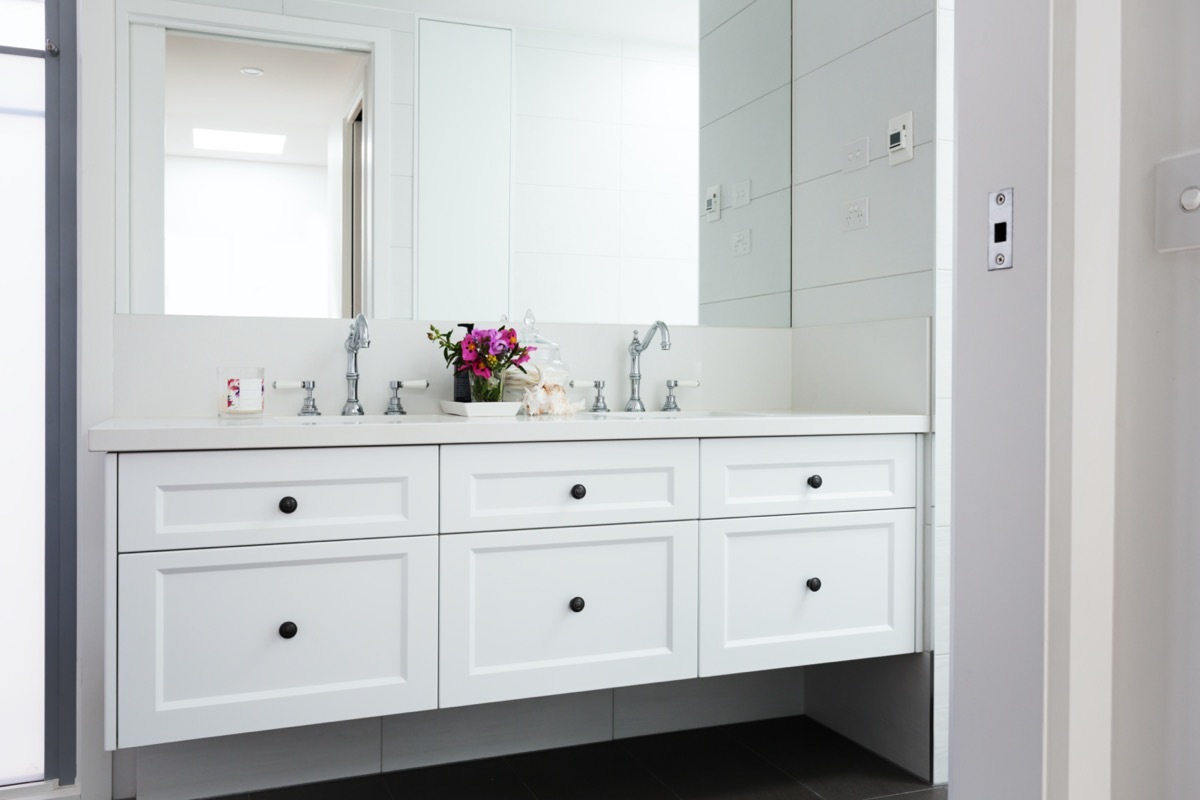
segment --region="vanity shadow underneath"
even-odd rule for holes
[[[934,787],[813,721],[801,716],[618,740],[339,780],[231,796],[240,800],[568,800],[691,800],[786,800],[947,800],[946,787]]]

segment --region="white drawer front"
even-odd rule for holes
[[[696,440],[659,440],[467,445],[443,446],[441,457],[441,532],[491,531],[540,527],[695,519],[698,515],[698,445]],[[583,487],[584,495],[579,499],[571,494],[575,486]]]
[[[382,447],[244,451],[122,454],[119,458],[119,550],[123,552],[432,534],[437,532],[437,447]],[[285,498],[295,499],[295,509],[287,514]]]
[[[701,450],[701,517],[712,518],[916,507],[916,443],[913,434],[888,435],[789,437],[703,440]]]
[[[118,557],[118,744],[119,748],[434,708],[436,704],[437,600],[437,537],[428,537],[131,554]],[[291,638],[284,638],[288,622],[297,626]]]
[[[700,676],[706,676],[912,652],[915,648],[915,512],[903,510],[708,521],[701,522],[700,619]],[[819,589],[809,588],[809,580],[820,579]]]
[[[489,533],[441,537],[441,623],[440,706],[446,707],[687,678],[696,676],[696,622],[697,523],[693,521],[635,525]],[[582,598],[582,610],[572,611],[571,602]]]

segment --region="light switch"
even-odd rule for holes
[[[842,152],[843,157],[842,172],[846,173],[865,168],[870,164],[870,141],[868,136],[844,144]]]
[[[1155,247],[1160,252],[1170,252],[1200,247],[1200,151],[1163,159],[1156,167],[1156,232]]]
[[[733,184],[733,196],[732,207],[736,208],[749,205],[751,201],[751,192],[750,181],[746,180]]]

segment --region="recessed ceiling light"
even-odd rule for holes
[[[261,68],[248,66],[240,69],[240,72],[244,75],[255,77],[264,75],[264,72]]]
[[[193,129],[193,145],[196,149],[259,154],[279,155],[283,153],[286,135],[203,129]]]

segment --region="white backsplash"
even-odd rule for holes
[[[282,319],[115,315],[113,417],[204,417],[217,415],[218,371],[221,367],[260,366],[266,370],[266,415],[285,416],[297,413],[304,392],[273,390],[271,381],[315,379],[317,404],[324,415],[338,415],[346,397],[346,320]],[[792,330],[672,326],[672,350],[661,351],[657,338],[642,356],[642,396],[648,409],[660,408],[666,393],[666,379],[701,380],[700,388],[678,390],[678,402],[682,409],[741,410],[787,409],[792,406]],[[429,389],[401,391],[404,408],[411,414],[440,413],[439,400],[452,398],[452,382],[439,348],[426,339],[429,322],[370,320],[371,346],[359,353],[359,396],[367,414],[382,414],[387,406],[389,380],[428,379]],[[563,358],[577,378],[605,380],[608,406],[621,410],[629,394],[629,360],[627,349],[634,326],[538,323],[542,335],[560,344]],[[590,401],[591,393],[580,388],[574,395]],[[455,322],[435,322],[443,331]]]

